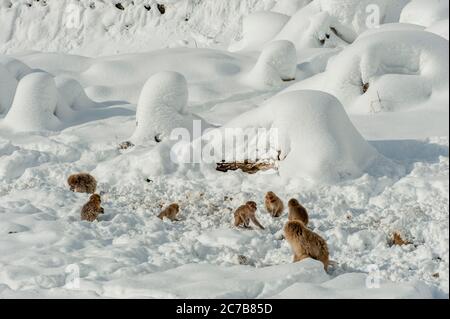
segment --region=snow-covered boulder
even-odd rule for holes
[[[388,168],[391,164],[365,141],[352,124],[342,106],[336,98],[328,94],[317,91],[296,91],[280,95],[270,100],[264,105],[241,115],[227,124],[218,131],[212,131],[204,135],[204,140],[211,141],[204,150],[222,150],[222,145],[225,145],[225,152],[216,152],[213,159],[218,163],[245,160],[247,155],[260,153],[273,154],[273,160],[279,160],[278,165],[279,175],[284,178],[303,178],[315,182],[333,182],[348,178],[355,178],[361,176],[364,172],[378,174],[381,167]],[[271,133],[265,136],[272,140],[262,141],[256,134],[252,136],[250,132],[254,132],[259,129],[265,129]],[[235,138],[246,145],[228,144],[230,134],[236,134]],[[249,138],[238,137],[242,130],[248,134]],[[254,142],[256,136],[259,142]]]
[[[258,50],[275,37],[289,20],[289,16],[280,13],[263,11],[251,14],[243,19],[243,31],[241,40],[232,44],[229,49],[233,52],[244,50]]]
[[[84,89],[79,82],[74,79],[64,76],[56,76],[55,79],[56,86],[60,95],[60,102],[66,105],[75,110],[83,110],[95,107],[101,105],[93,101],[87,96]]]
[[[35,72],[24,77],[18,84],[13,103],[5,118],[5,123],[14,130],[19,131],[32,131],[51,130],[56,128],[61,123],[55,115],[58,99],[58,92],[53,77],[46,73],[42,72]]]
[[[201,121],[201,119],[184,111],[188,101],[188,87],[186,79],[182,74],[174,72],[160,72],[151,77],[145,84],[142,90],[137,107],[136,120],[136,129],[131,139],[134,144],[139,144],[148,141],[158,142],[169,137],[173,130],[179,128],[184,128],[192,132],[195,119]]]
[[[434,94],[440,94],[448,90],[449,80],[449,64],[448,60],[449,44],[445,39],[429,32],[423,31],[398,30],[400,31],[378,32],[360,38],[354,43],[329,61],[326,71],[307,80],[291,86],[288,90],[311,89],[324,91],[336,96],[351,113],[374,113],[410,109],[427,100]]]
[[[264,63],[269,65],[273,67],[278,73],[280,77],[283,81],[288,81],[295,80],[297,68],[297,54],[295,45],[292,42],[284,40],[270,42],[264,49],[260,56],[258,63]]]
[[[297,54],[295,46],[292,42],[284,40],[272,42],[266,45],[255,66],[248,75],[245,76],[245,82],[250,85],[258,89],[269,89],[275,87],[279,87],[282,83],[282,81],[290,81],[295,80],[297,68]]]
[[[12,103],[17,84],[17,81],[4,66],[0,63],[0,115],[8,111]]]
[[[352,29],[339,22],[339,20],[328,12],[321,9],[317,2],[313,2],[299,11],[289,20],[289,21],[275,38],[277,40],[288,40],[294,43],[298,50],[303,50],[309,48],[325,48],[344,47],[355,40],[356,34]]]
[[[428,27],[437,22],[443,20],[449,19],[449,1],[441,0],[412,0],[409,4],[405,6],[401,13],[400,22],[416,24]]]

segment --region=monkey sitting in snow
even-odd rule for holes
[[[75,174],[70,176],[67,181],[70,187],[70,190],[74,192],[80,193],[84,193],[93,194],[95,193],[97,187],[97,183],[94,177],[89,174],[85,173],[80,173],[82,174]]]
[[[179,221],[179,219],[177,219],[177,216],[179,212],[179,205],[175,203],[170,205],[161,212],[158,216],[162,221],[164,218],[168,218],[169,219],[173,222],[174,221]]]
[[[254,201],[250,201],[243,205],[241,206],[235,211],[234,216],[235,220],[234,225],[237,227],[243,226],[245,228],[250,228],[250,221],[251,221],[257,226],[261,229],[264,230],[265,228],[260,224],[255,215],[257,210],[257,205]]]
[[[104,210],[101,206],[101,199],[100,195],[96,194],[92,194],[94,195],[91,195],[89,201],[83,207],[81,211],[81,220],[86,221],[92,222],[96,220],[100,214],[104,214]]]
[[[270,213],[272,217],[280,217],[283,212],[284,209],[284,205],[280,198],[274,193],[272,192],[268,192],[265,197],[265,204],[266,210]]]
[[[288,219],[289,221],[298,220],[302,222],[306,226],[308,225],[309,221],[309,216],[307,211],[296,199],[292,199],[288,201],[289,212]]]
[[[329,253],[327,244],[325,240],[317,234],[308,229],[301,221],[294,220],[296,221],[289,221],[284,228],[284,236],[289,243],[294,254],[293,262],[297,262],[307,258],[312,258],[322,262],[326,271],[327,271],[329,264]]]

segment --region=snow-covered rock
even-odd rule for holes
[[[448,90],[449,80],[448,61],[449,43],[443,38],[426,31],[400,31],[376,32],[370,35],[361,37],[353,44],[329,61],[326,71],[298,84],[292,86],[287,90],[310,89],[322,90],[336,96],[349,111],[357,113],[374,113],[414,108],[418,104],[426,101],[434,94],[439,94]]]
[[[437,22],[443,20],[448,20],[449,16],[449,1],[441,0],[413,0],[405,6],[401,13],[400,22],[416,24],[428,27]]]
[[[16,59],[9,56],[1,55],[0,56],[0,65],[3,65],[9,72],[17,81],[20,81],[23,77],[32,72],[32,69],[22,62]]]
[[[5,118],[5,123],[14,130],[19,131],[32,131],[51,130],[56,128],[61,123],[55,115],[58,99],[58,92],[53,77],[43,72],[35,72],[26,76],[19,82],[12,106]]]
[[[95,107],[101,105],[93,101],[87,96],[84,89],[79,82],[74,79],[64,76],[56,76],[55,79],[56,86],[60,95],[60,99],[59,103],[65,104],[66,106],[75,110],[83,110]]]
[[[280,87],[283,81],[290,81],[295,80],[297,69],[297,54],[295,46],[292,42],[284,40],[278,40],[270,43],[266,45],[252,71],[244,77],[244,82],[258,89],[268,89]]]
[[[277,160],[277,156],[281,159],[278,170],[281,177],[288,178],[303,178],[316,182],[331,182],[349,178],[356,178],[366,172],[375,173],[377,169],[377,165],[384,166],[389,169],[390,164],[372,147],[365,141],[351,123],[342,106],[336,98],[328,94],[317,91],[296,91],[280,95],[268,101],[265,105],[241,115],[224,126],[221,130],[222,134],[215,132],[208,133],[204,136],[204,140],[210,140],[212,150],[221,150],[225,143],[225,153],[218,152],[215,158],[217,164],[222,161],[229,162],[246,160],[249,154],[256,154],[260,152],[252,148],[261,147],[260,141],[254,143],[253,138],[242,140],[245,146],[233,144],[230,149],[223,138],[231,128],[241,129],[247,132],[256,129],[264,128],[273,132],[268,138],[276,140],[265,150],[267,154],[277,154],[273,160]],[[236,137],[242,131],[236,130]]]
[[[136,120],[136,129],[131,139],[134,144],[140,144],[150,141],[157,142],[169,138],[173,130],[179,128],[185,128],[192,132],[195,120],[202,121],[201,119],[184,111],[188,102],[189,95],[187,82],[185,78],[182,74],[174,72],[162,72],[153,76],[147,81],[142,90],[137,107]]]
[[[235,51],[248,50],[257,50],[264,46],[268,42],[275,38],[289,20],[289,16],[280,13],[272,12],[266,12],[256,12],[248,16],[243,19],[243,32],[241,40],[232,44],[229,49],[233,52]]]

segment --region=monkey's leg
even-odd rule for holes
[[[310,258],[310,256],[306,254],[296,254],[295,253],[293,262],[295,263],[303,260],[307,258]]]

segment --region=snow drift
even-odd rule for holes
[[[265,150],[267,154],[276,154],[274,160],[279,160],[279,173],[282,178],[304,178],[317,182],[329,182],[358,177],[365,172],[369,172],[378,164],[389,165],[388,161],[383,159],[361,136],[353,126],[339,101],[331,95],[317,91],[296,91],[280,95],[268,101],[265,105],[241,115],[224,126],[220,132],[209,132],[203,137],[206,141],[210,140],[211,150],[221,150],[224,143],[222,137],[227,135],[227,129],[236,128],[248,131],[252,129],[265,128],[275,133],[268,138],[277,138],[274,144],[262,142],[267,145],[274,145]],[[261,141],[253,142],[254,136],[244,141],[245,145],[231,144],[231,149],[226,147],[224,152],[218,152],[215,158],[217,164],[222,161],[229,162],[246,160],[248,154],[262,153],[254,148],[261,147]]]
[[[336,56],[329,60],[326,71],[307,80],[291,86],[288,90],[309,89],[322,90],[336,96],[350,112],[361,113],[374,113],[414,108],[419,103],[427,101],[434,94],[444,93],[448,90],[449,80],[448,61],[449,43],[443,38],[426,31],[403,30],[384,32],[381,30],[360,38],[353,44]]]

